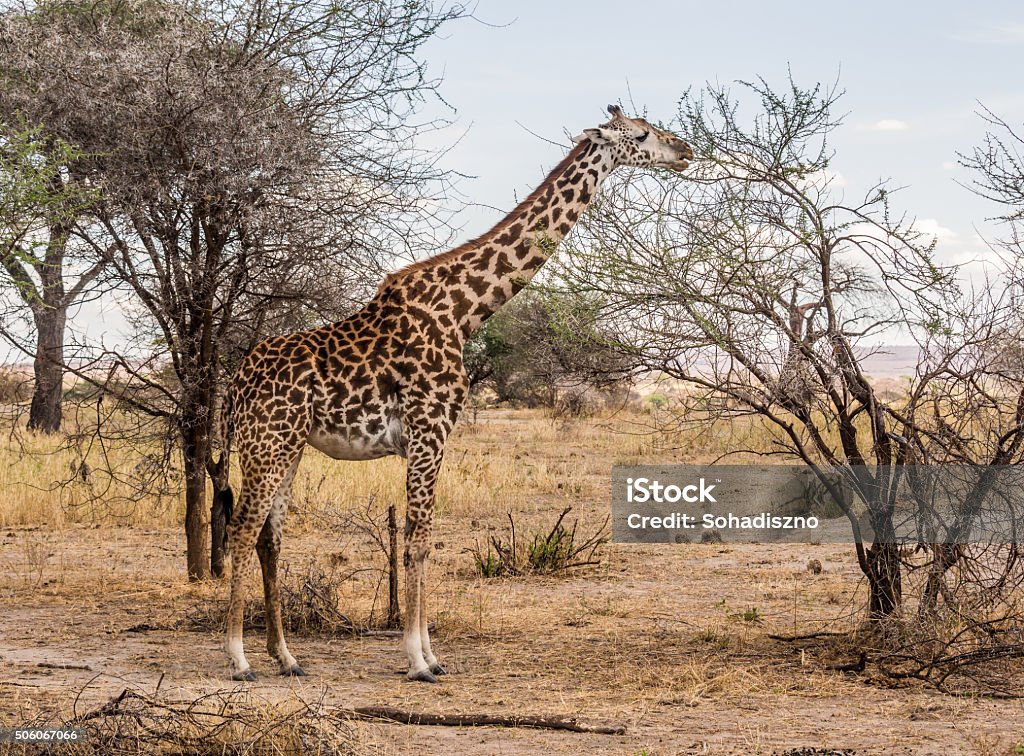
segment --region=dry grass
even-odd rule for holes
[[[508,511],[536,513],[555,500],[581,500],[596,494],[597,475],[606,474],[610,463],[679,459],[677,453],[665,450],[665,439],[642,428],[636,416],[616,415],[587,420],[554,421],[540,411],[498,412],[485,413],[475,424],[460,424],[449,443],[437,490],[438,515],[503,515]],[[6,493],[0,509],[0,526],[43,525],[59,528],[69,524],[101,522],[129,527],[170,527],[181,523],[184,511],[183,496],[140,496],[131,486],[103,481],[99,452],[63,448],[63,442],[21,431],[0,448],[0,485]],[[346,510],[364,502],[371,496],[380,501],[404,501],[404,461],[394,457],[358,463],[340,463],[308,448],[294,486],[294,510],[329,506]],[[147,450],[119,448],[114,444],[105,455],[122,472],[148,462],[142,456]],[[85,480],[81,474],[83,457],[90,473]]]
[[[554,418],[545,410],[490,410],[466,413],[450,440],[435,496],[438,515],[502,516],[509,511],[530,515],[548,509],[553,502],[576,503],[604,494],[600,490],[611,464],[706,463],[736,449],[770,449],[782,431],[757,417],[742,417],[680,428],[670,413],[649,408],[608,411],[586,418]],[[154,467],[164,467],[164,450],[153,444],[140,444],[130,432],[127,439],[83,442],[70,448],[65,442],[27,432],[20,422],[0,447],[0,485],[5,494],[0,510],[0,526],[43,525],[59,528],[69,524],[98,523],[135,527],[174,527],[184,516],[184,495],[175,491],[179,470],[166,468],[168,492],[155,490],[150,482],[130,484],[129,480],[150,477]],[[382,501],[404,501],[404,462],[396,457],[343,465],[308,447],[293,488],[296,506],[351,508],[373,496]],[[751,452],[730,455],[729,462],[740,463],[757,459]],[[72,417],[67,424],[79,433],[78,420]]]
[[[292,695],[282,700],[271,700],[248,689],[239,688],[207,694],[193,700],[178,700],[127,688],[97,709],[76,715],[62,723],[63,728],[80,730],[82,737],[79,743],[42,749],[45,754],[94,754],[98,756],[140,756],[144,754],[171,753],[215,756],[228,753],[240,756],[288,753],[331,756],[364,752],[353,727],[345,716],[325,705],[323,691],[316,697]]]
[[[308,559],[301,568],[296,569],[288,562],[280,563],[279,586],[282,623],[286,632],[291,635],[307,636],[321,634],[353,633],[358,629],[350,618],[341,612],[339,587],[352,576],[352,572],[340,573],[335,564],[329,567]],[[227,606],[217,602],[201,601],[189,612],[183,623],[189,629],[216,633],[224,626]],[[265,631],[267,627],[263,597],[258,594],[246,600],[243,612],[243,629]]]
[[[592,532],[586,535],[578,530],[579,520],[573,520],[570,527],[563,524],[573,507],[565,507],[550,529],[517,534],[514,514],[508,512],[509,530],[506,538],[492,534],[483,548],[477,543],[467,551],[472,554],[476,571],[481,577],[490,578],[554,573],[600,564],[599,549],[609,541],[608,517]]]
[[[333,583],[329,603],[359,627],[380,613],[380,551],[367,534],[345,529],[345,518],[324,515],[362,511],[371,495],[378,510],[404,500],[402,460],[341,464],[310,450],[300,469],[282,554],[292,565],[298,612],[288,644],[312,677],[304,681],[276,680],[260,629],[246,633],[247,655],[262,677],[256,692],[281,712],[294,710],[294,686],[325,685],[327,705],[387,704],[420,711],[567,715],[627,724],[630,735],[618,740],[547,734],[479,731],[473,734],[389,725],[374,739],[386,753],[449,750],[453,752],[770,753],[796,747],[856,747],[857,753],[910,752],[1011,753],[1019,740],[1004,724],[1019,720],[1019,703],[962,701],[931,692],[918,681],[893,682],[832,671],[830,665],[851,660],[825,645],[801,647],[770,640],[769,635],[855,627],[864,598],[853,553],[847,545],[607,545],[599,565],[565,575],[480,579],[465,547],[507,530],[509,510],[527,532],[546,531],[568,505],[589,534],[607,515],[607,474],[612,463],[710,460],[732,439],[669,439],[640,432],[634,417],[619,415],[556,423],[538,412],[491,412],[458,428],[449,445],[438,494],[428,603],[437,650],[454,674],[435,687],[404,683],[398,641],[322,633],[321,618],[303,614],[302,576],[347,575]],[[224,583],[189,584],[184,578],[180,504],[137,509],[116,528],[95,528],[89,515],[53,495],[32,496],[14,475],[62,475],[70,460],[47,457],[37,464],[9,450],[0,460],[11,493],[0,509],[0,602],[16,608],[1,625],[0,656],[12,675],[0,678],[0,725],[68,719],[76,692],[89,683],[79,705],[94,710],[126,688],[125,680],[145,681],[148,694],[164,674],[163,694],[185,702],[229,690],[217,619],[227,599]],[[253,621],[262,590],[254,567],[250,582]],[[89,670],[38,669],[42,660],[88,666]],[[199,613],[209,619],[202,629],[188,629],[181,619]],[[820,575],[806,570],[814,558],[824,566]]]
[[[52,528],[62,528],[70,524],[89,523],[129,527],[170,526],[182,522],[184,513],[184,497],[148,495],[127,484],[111,480],[103,474],[98,451],[92,456],[67,447],[63,439],[50,437],[18,429],[17,433],[10,433],[6,443],[0,446],[0,488],[5,493],[0,509],[0,527],[18,525],[45,525]],[[109,456],[119,468],[131,469],[151,463],[136,450],[125,452],[114,447]],[[87,464],[83,469],[83,455]]]
[[[592,741],[564,736],[480,732],[471,742],[432,728],[387,728],[388,752],[449,749],[454,752],[543,751],[638,753],[686,752],[694,737],[710,740],[709,753],[776,752],[780,746],[857,746],[857,753],[893,752],[896,737],[927,752],[930,743],[955,742],[951,752],[1000,753],[971,748],[959,733],[969,734],[979,744],[1010,741],[999,723],[1012,721],[1020,704],[958,703],[910,682],[894,689],[889,682],[830,672],[827,666],[850,658],[770,641],[766,635],[816,629],[851,603],[858,578],[852,559],[842,560],[843,547],[610,546],[606,563],[584,574],[484,581],[471,576],[470,556],[450,545],[463,543],[470,533],[466,519],[442,518],[436,530],[448,545],[436,552],[430,599],[436,647],[455,674],[436,687],[404,683],[398,640],[325,635],[308,623],[289,633],[290,647],[313,677],[300,681],[277,681],[275,664],[264,655],[262,629],[247,631],[247,652],[262,677],[253,694],[280,708],[267,708],[269,719],[252,712],[247,737],[257,737],[263,724],[294,709],[293,691],[310,698],[309,686],[327,686],[329,707],[386,703],[405,709],[442,713],[560,714],[629,726],[627,741]],[[88,683],[77,711],[95,710],[120,693],[130,679],[148,696],[165,673],[161,695],[183,703],[234,689],[226,676],[219,628],[187,629],[180,619],[200,610],[222,611],[227,595],[224,583],[187,584],[181,573],[182,543],[178,529],[125,529],[112,533],[71,525],[63,533],[15,529],[3,538],[12,580],[3,581],[2,601],[18,610],[5,621],[0,653],[10,674],[0,678],[0,725],[69,718],[77,691]],[[340,562],[345,569],[372,564],[372,544],[353,538],[339,554],[333,532],[301,532],[285,540],[285,557],[303,566],[315,557],[318,575]],[[375,582],[367,572],[338,583],[337,605],[358,623],[372,613]],[[50,557],[39,581],[24,542]],[[816,577],[804,569],[811,554],[830,566]],[[838,710],[843,728],[819,729]],[[38,669],[40,661],[73,665],[68,670]],[[258,597],[260,585],[254,570],[250,596]],[[289,726],[279,731],[282,744],[296,731]],[[840,606],[823,600],[832,593],[841,596]]]

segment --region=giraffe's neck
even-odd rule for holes
[[[435,314],[442,326],[460,332],[463,338],[475,330],[533,277],[572,228],[614,166],[611,157],[596,144],[586,141],[577,145],[534,191],[504,219],[482,236],[457,248],[415,264],[393,275],[390,280],[403,287],[409,300]]]

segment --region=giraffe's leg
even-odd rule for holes
[[[289,475],[278,490],[274,503],[261,531],[256,547],[262,569],[267,629],[267,650],[271,657],[279,662],[281,675],[303,676],[306,674],[289,651],[284,637],[281,613],[277,567],[281,544],[283,522],[287,512],[291,485],[298,463],[298,458],[293,465]]]
[[[243,488],[240,492],[236,514],[228,525],[229,552],[231,556],[232,568],[225,648],[229,657],[232,680],[251,681],[257,679],[243,652],[243,617],[246,585],[245,581],[251,566],[253,548],[257,539],[259,524],[266,519],[266,512],[260,513],[260,508]]]
[[[407,478],[408,507],[405,532],[406,546],[405,562],[406,572],[407,602],[403,643],[409,664],[408,679],[429,682],[437,682],[432,667],[440,667],[430,648],[425,602],[425,578],[426,562],[429,549],[436,478],[441,462],[446,433],[444,428],[429,428],[410,433],[407,454],[408,463]]]
[[[403,644],[409,664],[408,679],[432,683],[437,682],[436,678],[430,671],[423,654],[421,638],[422,623],[420,617],[421,607],[420,600],[422,589],[420,577],[423,568],[424,558],[412,557],[412,550],[407,548],[406,559],[406,611]]]
[[[431,672],[435,675],[444,675],[448,672],[438,661],[432,650],[429,635],[429,624],[427,620],[426,584],[427,562],[425,558],[420,572],[419,599],[419,610],[420,641],[424,658]]]
[[[275,504],[283,483],[292,475],[302,447],[296,443],[284,448],[280,445],[261,449],[261,458],[258,465],[243,455],[240,461],[243,475],[237,510],[228,526],[229,546],[232,562],[231,590],[227,616],[226,650],[230,659],[232,680],[249,681],[257,679],[244,656],[242,638],[246,579],[250,571],[252,552]],[[268,632],[272,623],[268,619]],[[273,582],[276,593],[276,578]]]

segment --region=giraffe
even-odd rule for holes
[[[220,496],[228,517],[228,548],[233,562],[227,618],[226,644],[232,679],[246,681],[257,679],[243,652],[242,633],[244,582],[254,546],[262,568],[267,624],[267,650],[285,676],[306,674],[289,651],[283,634],[277,583],[277,564],[291,484],[307,444],[338,460],[366,460],[395,454],[407,459],[405,549],[406,599],[403,641],[409,679],[433,683],[445,672],[432,649],[428,631],[425,584],[435,485],[447,438],[469,391],[461,355],[466,338],[530,280],[574,225],[610,171],[621,165],[661,167],[681,172],[694,157],[690,146],[679,137],[640,118],[628,118],[617,105],[607,107],[612,119],[575,137],[571,151],[524,201],[487,233],[460,246],[386,275],[374,298],[350,318],[320,328],[269,338],[257,345],[244,359],[229,385],[226,434],[237,450],[242,479],[236,506],[229,486]]]

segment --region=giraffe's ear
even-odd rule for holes
[[[588,140],[598,144],[606,144],[614,141],[613,132],[599,127],[585,129],[582,133],[574,137],[572,141],[575,143],[579,143],[583,141]]]

